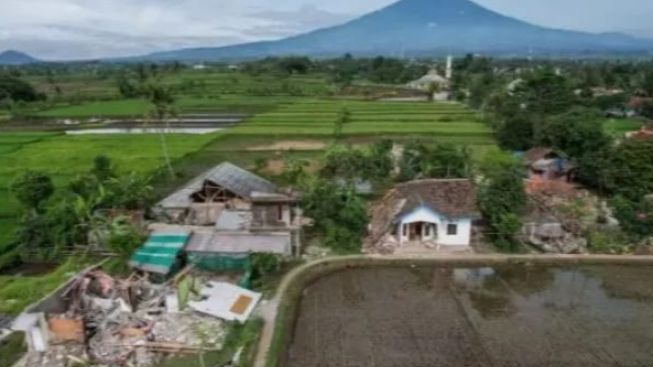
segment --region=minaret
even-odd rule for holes
[[[450,54],[447,58],[446,67],[446,71],[445,75],[446,79],[451,80],[451,79],[453,75],[453,58]]]

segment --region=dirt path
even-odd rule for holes
[[[327,144],[322,141],[314,141],[310,140],[300,141],[292,141],[280,141],[273,144],[267,145],[260,145],[251,147],[246,150],[251,151],[276,151],[299,150],[322,150],[326,148]]]

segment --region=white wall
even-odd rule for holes
[[[437,225],[437,243],[442,245],[451,246],[469,246],[471,242],[472,219],[468,218],[463,218],[452,220],[438,214],[425,207],[421,207],[404,216],[398,226],[397,233],[401,244],[409,241],[409,231],[404,237],[403,230],[403,225],[419,222],[434,223]],[[456,235],[447,235],[447,228],[449,224],[456,224],[458,228]]]
[[[471,219],[467,218],[463,218],[452,222],[446,222],[441,224],[440,227],[439,238],[438,243],[442,245],[451,246],[469,246],[471,242],[471,235],[472,223]],[[458,228],[457,235],[447,235],[447,224],[457,224]]]

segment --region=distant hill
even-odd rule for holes
[[[493,12],[468,0],[402,0],[387,7],[344,24],[276,41],[259,42],[225,47],[188,49],[150,54],[143,58],[151,60],[173,60],[186,61],[242,59],[295,54],[311,56],[337,56],[348,52],[356,55],[430,56],[448,53],[465,53],[472,52],[505,55],[542,55],[638,53],[647,53],[653,50],[653,41],[633,37],[622,34],[594,34],[541,27]]]
[[[0,65],[23,65],[27,64],[36,63],[40,61],[27,54],[17,51],[12,50],[8,50],[0,53]]]

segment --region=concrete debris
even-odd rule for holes
[[[199,301],[189,302],[190,307],[199,312],[217,317],[225,320],[236,321],[243,323],[248,319],[262,296],[262,294],[250,291],[246,289],[224,282],[208,282],[201,292],[202,299]]]
[[[212,349],[221,349],[225,336],[225,325],[224,321],[211,317],[207,317],[191,312],[186,312],[178,314],[163,314],[154,325],[152,333],[157,341],[177,343],[192,347],[204,347]]]
[[[64,293],[69,308],[65,313],[49,315],[39,314],[25,314],[17,319],[18,326],[27,331],[30,350],[25,361],[25,367],[64,367],[80,365],[107,366],[153,366],[172,355],[221,349],[225,340],[226,324],[224,320],[195,312],[191,309],[181,310],[176,285],[179,279],[160,285],[151,284],[146,277],[131,276],[123,280],[113,278],[97,269],[81,275]],[[252,299],[246,304],[241,301],[238,311],[243,313],[250,312],[255,304]],[[198,295],[190,295],[191,299],[199,301]]]
[[[85,348],[83,344],[68,344],[66,345],[50,346],[47,350],[41,353],[29,353],[26,358],[25,365],[27,367],[33,366],[52,367],[67,367],[70,365],[68,356],[73,356],[79,359],[87,360]]]
[[[48,320],[48,328],[50,332],[50,337],[49,339],[51,344],[61,344],[71,342],[83,343],[85,335],[83,319],[79,318],[68,318],[61,316],[54,316]]]

